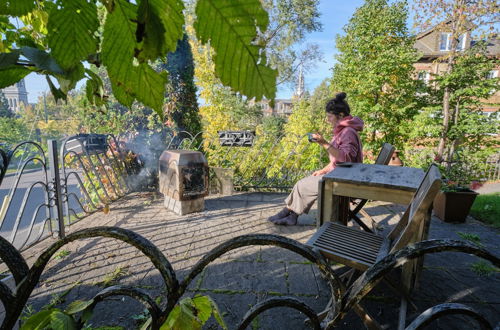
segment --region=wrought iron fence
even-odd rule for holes
[[[49,141],[47,148],[36,142],[23,142],[6,151],[0,149],[0,198],[2,202],[0,212],[0,234],[22,251],[37,242],[55,234],[64,237],[66,227],[95,211],[105,209],[110,202],[123,196],[134,188],[131,184],[131,174],[135,173],[130,160],[136,155],[123,147],[112,135],[79,135],[65,138],[58,148],[55,141]],[[250,146],[247,142],[244,147],[220,142],[219,135],[191,135],[188,131],[164,136],[164,149],[184,149],[201,151],[206,157],[211,167],[227,168],[232,170],[235,190],[287,190],[299,179],[328,162],[325,152],[316,145],[309,143],[306,136],[287,135],[283,136],[274,136],[264,135],[255,137]],[[12,165],[17,165],[15,173],[5,176]],[[36,164],[38,174],[33,175],[30,168]],[[28,186],[21,189],[21,183]],[[38,196],[33,197],[35,189]],[[19,194],[25,195],[20,199]]]
[[[193,135],[187,132],[181,132],[175,135],[167,136],[166,149],[183,149],[196,150],[205,154],[210,167],[232,168],[234,175],[233,180],[235,190],[289,190],[297,180],[322,167],[329,161],[326,152],[316,144],[308,142],[307,135],[288,134],[277,136],[264,134],[255,136],[252,145],[239,146],[235,145],[229,145],[219,139],[219,135],[201,134]]]
[[[1,162],[0,167],[0,235],[4,237],[19,250],[25,249],[46,238],[57,234],[61,238],[65,236],[65,228],[89,214],[102,209],[108,204],[126,194],[130,190],[124,179],[127,175],[126,165],[120,157],[120,149],[113,136],[105,135],[105,148],[100,150],[85,148],[89,136],[75,136],[65,139],[59,149],[55,140],[49,140],[46,148],[35,142],[23,142],[6,151],[0,149]],[[69,142],[79,147],[80,153],[67,146]],[[6,174],[12,170],[13,174]]]
[[[30,269],[21,254],[6,240],[0,237],[0,259],[5,262],[13,276],[16,288],[15,294],[7,285],[0,285],[0,300],[5,310],[5,317],[0,325],[0,329],[10,329],[16,326],[22,311],[49,261],[59,249],[70,242],[91,237],[108,237],[124,242],[137,249],[148,258],[161,275],[166,288],[164,292],[166,303],[161,305],[145,292],[137,288],[120,285],[111,286],[101,291],[90,300],[79,303],[81,316],[74,320],[80,328],[84,326],[84,315],[91,315],[97,304],[106,299],[118,296],[128,296],[143,304],[150,314],[150,328],[157,329],[165,322],[191,283],[209,264],[229,251],[246,246],[275,246],[289,250],[302,256],[317,267],[329,285],[332,301],[325,319],[321,320],[319,315],[304,302],[295,298],[285,296],[268,298],[252,307],[246,314],[238,325],[238,329],[246,329],[255,317],[269,309],[280,307],[289,307],[303,312],[307,317],[311,326],[315,329],[330,329],[339,324],[350,311],[355,310],[367,328],[382,329],[372,318],[368,317],[360,302],[388,273],[410,261],[430,253],[447,252],[456,252],[472,254],[489,261],[496,267],[500,267],[500,259],[483,248],[468,242],[445,240],[433,240],[423,241],[406,247],[386,256],[370,267],[347,288],[320,253],[294,240],[277,235],[259,234],[239,236],[222,243],[203,256],[191,269],[184,279],[178,280],[171,263],[157,247],[145,238],[129,230],[115,227],[95,227],[75,232],[54,243],[40,255]],[[421,329],[440,317],[452,314],[460,314],[475,320],[484,329],[493,329],[486,318],[472,308],[462,304],[446,303],[429,308],[413,320],[405,329]]]

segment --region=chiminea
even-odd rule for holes
[[[204,198],[208,193],[208,164],[205,158],[201,152],[185,150],[165,150],[161,155],[159,161],[159,190],[165,196],[164,204],[166,208],[180,215],[202,211],[204,210]]]

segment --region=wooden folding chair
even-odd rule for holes
[[[328,259],[341,263],[356,270],[364,271],[386,256],[412,243],[418,242],[427,238],[428,223],[430,219],[430,207],[441,186],[440,174],[436,165],[432,165],[427,172],[406,211],[399,222],[386,238],[367,232],[333,222],[324,223],[320,228],[306,244],[319,252]],[[402,315],[406,316],[406,307],[407,299],[416,282],[423,260],[414,260],[403,265],[402,274],[403,295],[400,313],[400,319],[404,325],[404,319]]]
[[[354,221],[363,229],[368,232],[376,232],[377,225],[371,216],[362,209],[368,200],[363,199],[361,200],[356,200],[355,202],[351,202],[351,204],[355,205],[354,209],[348,211],[349,219]],[[384,143],[374,164],[387,165],[390,161],[393,154],[395,150],[394,146],[388,143]],[[372,229],[369,228],[367,224],[358,217],[358,213],[364,214],[362,215],[371,221]]]

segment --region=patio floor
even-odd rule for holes
[[[211,196],[206,199],[206,211],[180,217],[166,210],[160,197],[150,193],[133,193],[112,204],[108,214],[98,212],[71,226],[70,231],[96,226],[117,226],[135,231],[153,242],[165,255],[175,269],[178,280],[182,279],[201,257],[220,243],[239,235],[254,233],[268,233],[282,235],[305,243],[315,231],[311,216],[300,219],[300,225],[290,227],[276,226],[264,220],[281,208],[285,194],[259,193],[242,193],[224,197]],[[329,291],[315,266],[300,256],[286,250],[272,247],[244,247],[223,255],[208,266],[191,284],[188,295],[202,294],[211,296],[217,303],[229,328],[234,329],[252,305],[270,296],[291,296],[302,300],[319,313],[329,300]],[[158,272],[139,251],[122,242],[106,238],[79,240],[65,246],[48,265],[39,284],[30,298],[29,304],[36,310],[62,294],[68,292],[62,299],[62,307],[75,300],[91,298],[106,285],[114,282],[142,288],[154,297],[159,296],[165,288]],[[465,254],[440,253],[426,257],[419,288],[413,297],[419,308],[418,313],[409,309],[409,321],[430,306],[447,301],[466,303],[482,312],[494,326],[500,321],[500,276],[498,271],[482,276],[477,275],[472,269],[479,259]],[[91,321],[92,325],[122,326],[126,329],[138,328],[144,307],[128,298],[115,298],[99,304]],[[466,224],[448,224],[433,218],[430,230],[430,238],[442,238],[461,239],[459,232],[479,235],[482,246],[497,254],[500,246],[499,231],[469,218]],[[400,299],[381,284],[363,300],[363,304],[380,323],[392,329],[396,327]],[[278,308],[262,313],[252,324],[252,329],[304,329],[304,315],[292,309]],[[364,209],[387,230],[397,221],[392,216],[402,214],[403,208],[397,205],[382,203],[370,203]],[[474,329],[475,324],[466,319],[446,317],[433,324],[432,328],[451,329]],[[358,329],[363,327],[357,316],[351,312],[338,328],[343,329]],[[50,240],[23,252],[30,265]],[[216,328],[215,322],[211,320],[206,328]]]

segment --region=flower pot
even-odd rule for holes
[[[389,162],[388,165],[393,166],[402,166],[404,165],[402,161],[399,156],[399,150],[395,150],[393,153]]]
[[[446,222],[456,222],[463,223],[468,215],[474,201],[478,193],[473,191],[459,192],[446,192],[440,191],[435,198],[433,207],[435,215],[442,220]]]

